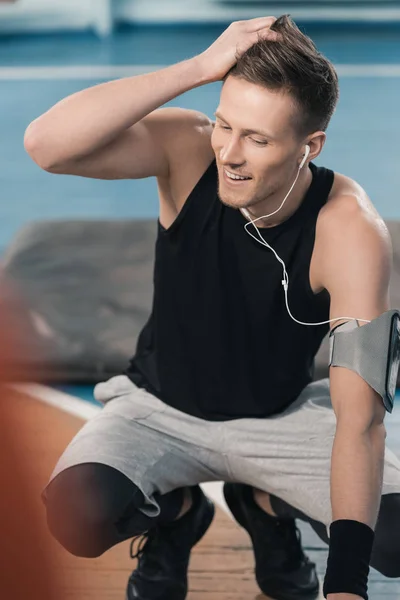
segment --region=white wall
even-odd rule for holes
[[[229,4],[210,0],[17,0],[12,4],[5,4],[0,1],[0,33],[13,32],[94,29],[100,36],[111,33],[115,21],[140,23],[147,22],[221,22],[252,18],[266,13],[276,15],[289,12],[296,19],[304,18],[310,20],[321,19],[355,21],[400,21],[400,8],[397,0],[389,3],[372,0],[365,0],[363,7],[359,5],[355,8],[349,0],[337,0],[335,7],[326,0],[273,0],[266,6],[264,0],[262,4],[252,3],[252,8],[246,8],[246,3],[242,0],[231,0]]]
[[[111,31],[113,23],[112,12],[113,0],[18,0],[13,4],[6,4],[0,3],[0,33],[13,32],[70,30],[93,29],[100,35],[106,35]]]
[[[264,15],[279,15],[289,12],[294,19],[320,20],[365,21],[400,21],[400,11],[399,0],[366,0],[360,5],[355,6],[353,0],[306,0],[272,0],[268,2],[264,0],[253,0],[250,7],[246,7],[246,0],[227,0],[223,2],[215,0],[118,0],[116,6],[115,16],[126,21],[144,22],[165,22],[169,21],[186,22],[190,21],[209,22],[231,21],[256,17]]]

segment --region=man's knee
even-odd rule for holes
[[[46,497],[47,524],[51,533],[60,544],[73,555],[87,558],[100,556],[104,551],[98,543],[96,533],[104,520],[94,504],[92,512],[89,508],[86,500],[82,501],[81,494],[70,488],[63,493],[62,481],[54,481],[48,486]],[[57,477],[62,478],[62,474]]]
[[[390,536],[386,541],[384,545],[380,544],[374,544],[371,561],[371,566],[387,578],[400,578],[400,543],[398,537],[396,540],[394,537]]]
[[[385,494],[382,498],[379,515],[375,531],[375,537],[371,560],[371,566],[377,570],[383,575],[389,578],[400,578],[400,494]]]
[[[106,494],[88,477],[87,465],[78,465],[59,474],[49,485],[46,491],[45,502],[47,513],[47,523],[50,531],[63,547],[75,556],[90,558],[98,557],[120,540],[116,526],[117,518]],[[129,520],[132,525],[135,515],[133,509]],[[141,513],[137,510],[139,521]],[[115,489],[113,493],[119,493]]]

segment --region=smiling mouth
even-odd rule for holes
[[[246,177],[242,178],[242,176],[236,176],[240,178],[232,177],[230,177],[226,169],[223,169],[224,181],[234,185],[243,184],[251,180],[253,178],[249,177]],[[236,174],[231,174],[234,175]]]

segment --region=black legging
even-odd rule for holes
[[[161,512],[158,517],[149,517],[137,509],[144,505],[145,498],[139,488],[118,470],[100,463],[84,463],[67,469],[61,473],[51,482],[42,498],[47,508],[47,523],[52,534],[68,551],[77,556],[88,557],[97,557],[115,545],[152,528],[156,523],[172,521],[177,517],[183,504],[183,489],[177,489],[165,495],[155,493],[154,496],[160,506]]]
[[[182,487],[164,495],[157,493],[153,494],[160,506],[161,512],[158,517],[149,517],[137,509],[144,505],[144,497],[139,488],[120,472],[109,466],[98,463],[85,463],[67,469],[61,473],[51,482],[43,499],[47,508],[47,520],[49,528],[53,535],[68,551],[77,556],[88,557],[97,557],[115,545],[150,529],[158,523],[166,523],[176,519],[182,507],[184,494]],[[383,495],[378,521],[375,531],[375,542],[370,565],[386,576],[395,578],[400,577],[400,494]],[[325,525],[312,519],[276,496],[271,495],[271,505],[277,516],[297,518],[309,523],[316,533],[325,543],[329,544]]]

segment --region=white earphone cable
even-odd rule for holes
[[[310,151],[309,146],[306,146],[307,149],[305,157],[299,167],[297,175],[290,189],[279,208],[271,214],[262,216],[253,220],[246,209],[241,209],[241,212],[248,218],[250,222],[245,224],[244,228],[249,235],[258,242],[270,249],[274,254],[277,259],[283,266],[283,279],[281,282],[284,288],[286,308],[290,317],[296,322],[303,325],[317,326],[341,320],[355,320],[368,323],[372,321],[363,319],[351,317],[339,317],[326,321],[315,323],[302,322],[296,319],[291,313],[289,308],[287,295],[288,293],[289,279],[284,261],[279,257],[275,251],[264,239],[255,223],[257,221],[271,216],[277,213],[282,207],[296,184],[300,174],[300,172]],[[255,228],[260,239],[259,239],[247,229],[251,224]]]

